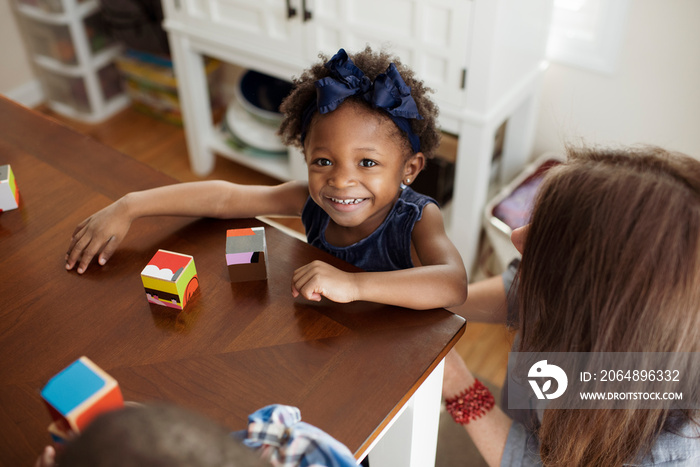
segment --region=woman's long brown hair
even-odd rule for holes
[[[522,260],[519,279],[521,352],[698,352],[700,345],[700,161],[678,154],[672,154],[655,146],[624,150],[570,149],[568,162],[551,170],[541,188],[534,210]],[[671,412],[667,410],[546,410],[539,431],[541,457],[544,465],[563,466],[594,465],[617,466],[648,454],[661,431],[669,427],[670,418],[687,420],[697,416],[693,411]]]

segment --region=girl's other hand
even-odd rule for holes
[[[83,221],[76,227],[66,254],[66,269],[71,270],[78,264],[77,271],[80,275],[84,272],[95,255],[99,254],[98,261],[100,265],[106,264],[121,242],[130,228],[131,220],[127,212],[126,204],[122,198],[94,214]]]
[[[321,261],[315,261],[297,269],[294,273],[292,281],[292,293],[293,297],[301,296],[309,300],[318,301],[323,297],[338,303],[347,303],[358,299],[359,295],[356,286],[354,278],[354,274],[342,271],[328,264]]]

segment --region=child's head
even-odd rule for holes
[[[324,55],[319,56],[321,61],[308,69],[298,78],[294,78],[294,88],[280,108],[285,116],[280,128],[280,133],[285,143],[304,149],[302,139],[321,113],[329,111],[325,106],[334,108],[339,98],[341,107],[345,102],[355,102],[380,119],[393,120],[392,137],[401,143],[404,153],[408,156],[421,151],[428,158],[432,156],[439,143],[440,137],[436,121],[438,109],[428,96],[431,90],[415,77],[413,71],[403,65],[398,58],[383,52],[376,53],[368,46],[361,52],[347,56],[342,49],[331,59]],[[329,87],[319,85],[328,82],[331,77],[338,85]],[[349,79],[338,77],[338,73],[352,75]],[[348,91],[347,81],[358,86]],[[396,89],[401,83],[411,89]],[[392,64],[396,67],[396,74],[389,70]],[[410,92],[410,99],[404,96]]]
[[[281,106],[285,116],[280,132],[287,143],[303,147],[308,169],[309,195],[328,214],[336,225],[353,229],[353,239],[363,238],[379,226],[395,203],[403,186],[412,183],[425,164],[424,152],[431,153],[440,140],[435,124],[437,109],[427,96],[427,89],[396,59],[384,53],[375,54],[369,47],[350,58],[342,49],[331,59],[308,70],[295,83],[294,89]]]
[[[228,431],[211,420],[190,411],[172,405],[146,405],[137,407],[130,407],[106,413],[98,417],[76,438],[68,443],[58,456],[59,465],[67,467],[92,467],[133,466],[204,467],[233,466],[248,467],[269,465],[256,453],[231,436]]]

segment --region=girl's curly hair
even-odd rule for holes
[[[428,158],[432,157],[440,141],[440,133],[437,127],[438,108],[428,95],[432,90],[414,76],[414,72],[402,64],[398,58],[384,51],[374,53],[369,45],[364,50],[358,53],[348,55],[358,68],[373,82],[378,75],[385,72],[390,64],[394,63],[406,84],[411,87],[411,95],[423,120],[410,119],[411,130],[420,138],[420,151]],[[319,54],[320,61],[304,71],[300,77],[293,78],[293,89],[281,104],[280,109],[284,116],[278,132],[285,144],[292,145],[302,149],[301,136],[304,111],[316,96],[315,81],[331,75],[324,65],[330,59],[324,54]],[[383,118],[390,119],[383,110],[372,108],[370,104],[356,96],[345,99],[360,103]],[[407,136],[396,127],[397,135],[401,135],[407,155],[413,153]]]

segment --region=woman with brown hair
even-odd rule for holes
[[[700,161],[654,147],[622,150],[570,149],[567,162],[550,170],[539,191],[530,224],[513,232],[512,241],[522,254],[522,262],[509,293],[508,273],[470,286],[467,303],[454,311],[474,321],[502,321],[517,326],[519,333],[514,350],[521,352],[700,352]],[[541,413],[514,411],[515,420],[493,404],[493,397],[471,374],[460,357],[452,351],[447,360],[443,392],[448,410],[458,423],[462,423],[489,465],[606,466],[629,465],[700,465],[700,429],[697,405],[690,409],[655,408],[649,409],[545,409]],[[696,379],[700,362],[694,362]]]

